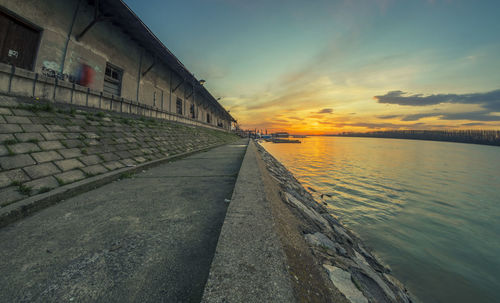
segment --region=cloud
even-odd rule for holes
[[[437,124],[430,125],[423,123],[404,124],[392,123],[379,123],[373,122],[375,123],[367,122],[353,122],[351,123],[336,123],[335,126],[338,127],[350,127],[348,128],[356,127],[360,127],[369,129],[373,130],[388,129],[423,129],[421,130],[429,129],[433,129],[440,128],[445,129],[454,128],[456,127],[451,125]]]
[[[396,104],[406,106],[423,106],[434,105],[444,103],[471,104],[479,104],[485,109],[495,112],[500,112],[500,89],[488,92],[480,93],[458,94],[436,94],[430,95],[416,94],[410,95],[407,93],[399,90],[397,91],[392,91],[380,96],[374,96],[378,103],[391,104]]]
[[[315,114],[313,115],[309,115],[308,118],[319,119],[320,119],[324,118],[322,114]]]
[[[453,113],[443,114],[440,118],[440,120],[462,120],[481,121],[500,121],[500,116],[491,115],[489,112],[470,112],[468,113]]]
[[[329,108],[324,108],[317,112],[317,114],[331,114],[333,113],[333,109]]]
[[[377,118],[382,119],[392,119],[397,118],[402,116],[399,115],[380,115],[382,116],[377,116]]]
[[[487,125],[486,123],[478,122],[476,123],[465,123],[461,125],[463,126],[478,126]]]
[[[303,107],[303,104],[310,99],[314,99],[314,96],[318,96],[320,94],[312,90],[306,90],[300,91],[287,92],[271,99],[266,100],[261,102],[247,105],[246,110],[254,111],[255,110],[269,110],[273,108],[277,108],[280,109],[288,107],[288,108],[299,105],[299,106]]]
[[[445,115],[442,113],[420,113],[418,114],[414,114],[403,116],[401,119],[401,121],[417,121],[423,118],[433,117]]]
[[[391,128],[395,128],[408,127],[408,126],[403,124],[383,123],[374,123],[361,122],[357,123],[354,123],[348,124],[348,126],[363,127],[370,129],[374,129]]]
[[[403,116],[398,116],[401,117],[401,121],[417,121],[423,118],[436,117],[440,120],[460,120],[483,121],[500,121],[500,116],[496,116],[487,111],[481,111],[477,112],[453,113],[429,113],[415,114]]]
[[[291,112],[299,110],[313,110],[320,109],[327,106],[331,106],[332,98],[333,83],[331,81],[328,77],[319,77],[301,85],[289,88],[285,86],[277,90],[272,90],[265,93],[258,94],[251,98],[251,102],[247,102],[246,108],[246,112],[262,113],[263,112],[274,112],[278,111],[282,113],[287,112]],[[328,111],[330,109],[324,108]]]
[[[331,121],[318,121],[319,124],[323,124],[330,125],[334,124],[337,125],[338,123],[339,122]]]
[[[348,123],[336,123],[335,126],[338,127],[361,127],[369,129],[393,129],[406,128],[406,129],[413,126],[413,127],[421,125],[423,123],[417,123],[410,125],[403,124],[385,123],[381,123],[359,122],[350,122]]]
[[[440,120],[460,120],[483,121],[485,122],[490,121],[500,121],[500,116],[493,115],[487,111],[477,111],[475,112],[449,113],[442,112],[434,113],[420,113],[408,115],[398,115],[378,116],[378,118],[383,119],[387,119],[400,118],[401,121],[409,122],[412,121],[417,121],[423,118],[436,117]]]

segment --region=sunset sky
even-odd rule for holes
[[[388,129],[424,129],[463,128],[500,129],[500,1],[469,0],[248,0],[124,0],[197,78],[207,80],[206,87],[239,122],[240,127],[313,134]]]

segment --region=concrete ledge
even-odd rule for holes
[[[131,174],[143,170],[168,162],[182,158],[193,154],[224,145],[229,143],[224,143],[220,144],[216,144],[199,149],[171,156],[137,165],[133,167],[127,167],[119,169],[100,175],[92,177],[76,182],[57,188],[49,192],[36,195],[30,197],[8,205],[0,209],[0,228],[8,225],[18,220],[28,216],[39,210],[55,204],[63,200],[104,185],[119,179],[125,174]]]
[[[295,302],[289,275],[286,266],[286,258],[274,226],[270,206],[265,194],[263,180],[258,164],[255,144],[250,140],[236,183],[235,187],[218,242],[214,258],[211,267],[208,280],[206,284],[202,302]]]

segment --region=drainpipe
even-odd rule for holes
[[[78,0],[76,8],[73,15],[72,21],[70,27],[65,44],[63,51],[62,60],[60,68],[60,72],[63,73],[64,71],[66,55],[67,55],[67,51],[71,36],[76,19],[80,4],[82,0]]]
[[[196,96],[196,94],[195,89],[193,84],[193,97],[192,101],[193,105],[193,115],[195,116],[192,118],[196,120],[198,116],[197,113]]]
[[[143,54],[144,52],[142,48],[141,49],[138,73],[137,84],[136,101],[139,102],[139,98],[140,84],[141,77],[142,71],[141,73],[142,67]]]
[[[171,102],[172,104],[172,71],[169,67],[169,112],[172,113]]]

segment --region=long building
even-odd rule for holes
[[[193,125],[229,130],[234,119],[203,86],[203,81],[196,78],[168,49],[122,0],[21,0],[0,0],[0,93],[48,100],[52,101],[172,120]]]

